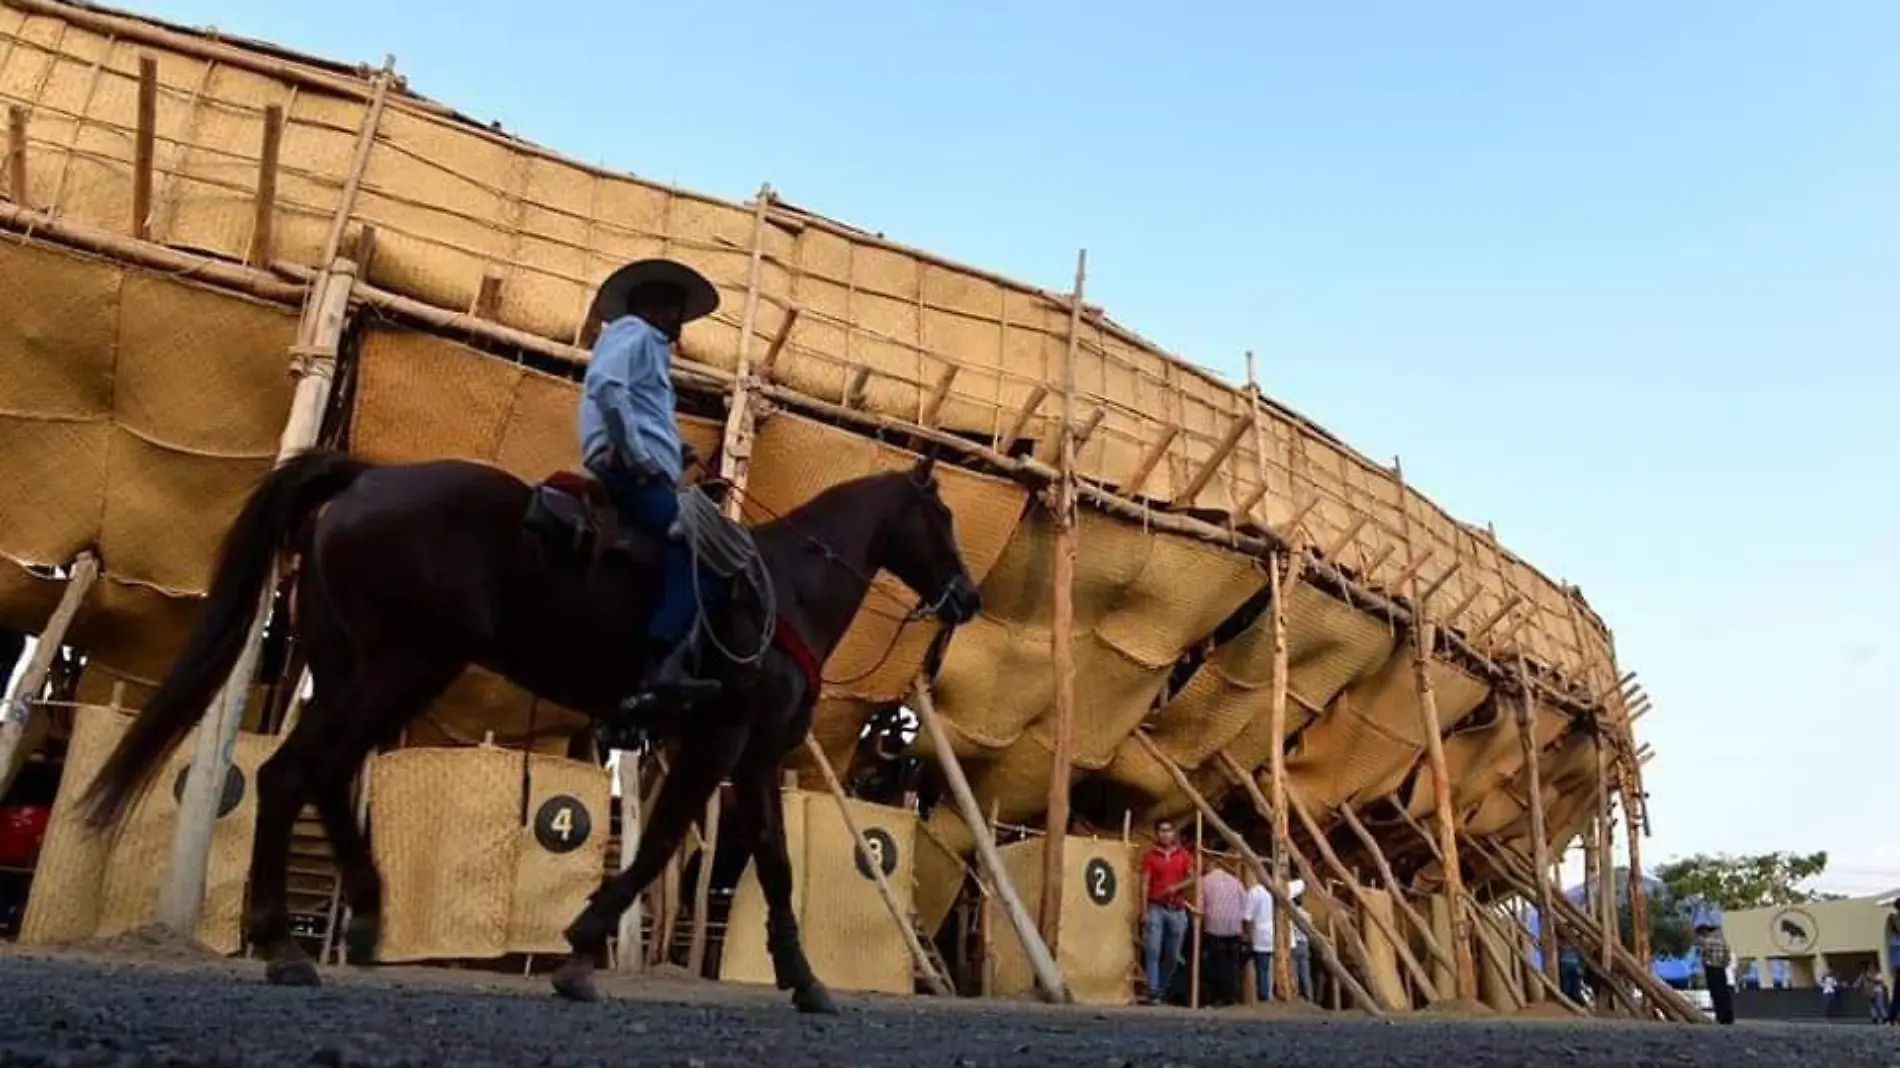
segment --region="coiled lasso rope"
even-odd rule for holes
[[[678,494],[679,505],[677,527],[693,561],[692,578],[696,611],[693,629],[703,630],[708,640],[727,658],[740,665],[758,664],[772,644],[778,622],[775,587],[750,529],[739,523],[726,521],[719,508],[698,484],[683,487]],[[741,657],[722,643],[715,628],[707,624],[700,569],[703,564],[728,580],[743,573],[759,599],[762,612],[760,645],[753,653]]]

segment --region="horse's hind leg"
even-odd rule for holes
[[[251,944],[266,959],[268,981],[278,985],[315,986],[320,982],[315,966],[290,934],[286,894],[290,843],[296,818],[310,785],[308,755],[323,728],[319,706],[309,708],[274,754],[259,768],[256,786],[258,798],[254,832],[248,925]]]
[[[802,1012],[834,1014],[839,1011],[826,986],[816,977],[803,950],[793,903],[793,875],[784,835],[783,798],[777,780],[780,761],[756,747],[748,752],[734,775],[734,788],[767,908],[766,937],[778,989],[793,990],[793,1004]]]
[[[310,788],[322,822],[335,854],[350,915],[345,944],[349,963],[362,965],[372,963],[380,940],[383,884],[357,819],[348,788],[371,750],[389,739],[455,680],[464,665],[443,660],[435,662],[368,665],[337,737],[321,755],[321,765],[311,777]]]
[[[685,738],[674,766],[666,776],[647,826],[643,828],[634,862],[591,897],[590,902],[565,932],[573,953],[552,978],[555,991],[570,1000],[597,1001],[600,995],[592,980],[596,958],[617,926],[620,918],[676,851],[693,819],[704,809],[708,798],[735,765],[749,735],[746,727],[721,724]]]

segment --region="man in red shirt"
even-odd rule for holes
[[[1173,822],[1164,819],[1155,823],[1156,843],[1142,856],[1141,873],[1146,909],[1144,923],[1145,1004],[1158,1004],[1164,1001],[1180,960],[1188,926],[1186,891],[1194,882],[1193,855],[1179,845]]]

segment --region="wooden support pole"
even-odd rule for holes
[[[1537,872],[1548,872],[1551,867],[1543,800],[1539,749],[1535,737],[1535,724],[1527,687],[1512,704],[1520,736],[1525,768],[1524,775],[1531,820],[1534,856]],[[1538,885],[1539,940],[1541,945],[1542,971],[1552,983],[1559,978],[1558,950],[1550,883],[1540,878]],[[1518,668],[1521,675],[1527,675],[1521,655]]]
[[[1290,545],[1299,540],[1301,526],[1309,515],[1318,507],[1322,499],[1319,495],[1315,494],[1308,497],[1277,529],[1282,539]],[[1290,572],[1296,576],[1301,573],[1296,567]]]
[[[1505,619],[1524,599],[1521,595],[1513,593],[1507,597],[1505,604],[1475,627],[1467,636],[1467,640],[1474,642],[1479,641]]]
[[[1608,781],[1611,772],[1605,739],[1599,734],[1595,744],[1598,770],[1595,786],[1598,816],[1596,830],[1599,859],[1598,863],[1600,924],[1605,934],[1600,964],[1608,971],[1612,963],[1612,946],[1621,944],[1614,881],[1613,813]]]
[[[1141,457],[1134,470],[1121,486],[1122,493],[1130,497],[1139,496],[1148,480],[1165,455],[1170,446],[1179,433],[1179,427],[1171,425],[1163,428],[1162,433]]]
[[[1648,924],[1647,888],[1644,880],[1640,849],[1641,834],[1636,815],[1637,810],[1628,793],[1632,776],[1626,775],[1623,780],[1626,840],[1628,853],[1627,889],[1631,911],[1632,941],[1637,959],[1646,962],[1652,958]]]
[[[1309,944],[1317,950],[1323,965],[1359,1008],[1376,1017],[1385,1015],[1385,1010],[1373,996],[1344,966],[1337,955],[1331,942],[1305,915],[1295,908],[1284,885],[1272,877],[1265,863],[1245,840],[1220,817],[1206,797],[1195,787],[1184,771],[1161,751],[1143,731],[1137,729],[1131,736],[1148,750],[1192,802],[1202,817],[1249,865],[1283,911],[1308,936]],[[1308,878],[1308,892],[1324,894],[1317,880]],[[1280,849],[1290,852],[1290,842],[1281,842]],[[1239,776],[1245,786],[1246,775]]]
[[[1388,543],[1369,560],[1364,563],[1360,570],[1361,575],[1369,579],[1398,549],[1396,543]]]
[[[277,586],[277,569],[274,565],[259,600],[243,650],[207,715],[201,720],[173,834],[167,877],[161,888],[157,908],[158,921],[183,937],[196,937],[203,900],[207,865],[219,800],[234,757],[237,736],[250,691]],[[340,258],[333,262],[311,294],[307,325],[292,353],[292,374],[297,378],[290,413],[279,440],[278,464],[315,444],[334,381],[338,350],[357,273],[355,262]]]
[[[768,208],[772,198],[771,185],[762,184],[754,200],[754,226],[747,278],[747,291],[742,313],[734,379],[729,397],[719,456],[718,476],[730,484],[733,491],[726,494],[721,508],[725,517],[736,522],[741,520],[744,495],[748,487],[749,464],[756,433],[756,408],[754,404],[757,380],[751,361],[751,356],[760,298]],[[790,330],[790,318],[781,328],[780,337]]]
[[[1472,952],[1470,919],[1463,903],[1464,885],[1457,845],[1457,807],[1451,787],[1431,674],[1431,656],[1436,643],[1428,602],[1416,597],[1416,578],[1413,582],[1415,618],[1412,629],[1414,675],[1419,697],[1419,713],[1426,743],[1440,851],[1452,921],[1457,999],[1474,1002],[1477,997],[1477,981]],[[1409,494],[1400,463],[1395,457],[1394,474],[1400,494],[1402,538],[1409,555],[1411,548]]]
[[[35,704],[46,683],[68,630],[99,574],[99,560],[91,549],[80,553],[74,562],[59,603],[38,637],[33,653],[21,675],[0,728],[0,798],[5,796],[18,769],[30,754],[23,751],[28,723],[36,715]]]
[[[694,909],[688,952],[688,971],[695,978],[703,978],[704,959],[708,938],[708,917],[712,876],[720,831],[723,785],[714,789],[708,797],[704,814],[704,825],[694,897]]]
[[[7,152],[8,194],[13,203],[23,208],[30,208],[27,161],[28,151],[28,114],[25,108],[18,105],[10,105],[8,109],[8,139]]]
[[[1048,389],[1046,385],[1039,383],[1033,386],[1022,404],[1017,411],[1010,425],[1003,435],[993,443],[997,450],[1008,450],[1015,441],[1021,438],[1027,428],[1029,421],[1033,418],[1048,394]]]
[[[942,409],[960,369],[957,364],[947,364],[940,372],[919,414],[919,425],[927,428],[936,426]]]
[[[1351,546],[1354,540],[1371,521],[1369,516],[1360,514],[1344,533],[1322,551],[1322,558],[1330,562]]]
[[[621,781],[622,808],[618,863],[618,869],[623,872],[630,868],[637,853],[643,826],[643,814],[640,753],[633,751],[621,750],[617,766]],[[645,903],[643,895],[636,898],[622,914],[619,923],[616,944],[616,963],[618,971],[630,973],[644,970],[645,960],[643,947],[642,926]]]
[[[1078,450],[1089,440],[1099,427],[1106,414],[1106,406],[1097,406],[1091,412],[1077,427],[1073,435],[1073,448]]]
[[[1249,433],[1253,425],[1253,419],[1249,414],[1233,417],[1228,430],[1214,450],[1195,471],[1187,483],[1175,496],[1171,503],[1172,507],[1181,508],[1192,507],[1195,501],[1214,477],[1220,468],[1238,447],[1243,436]]]
[[[1575,1015],[1589,1016],[1587,1009],[1564,994],[1558,981],[1540,970],[1527,968],[1528,972],[1549,995]],[[1483,910],[1474,908],[1474,914],[1482,924],[1492,925],[1493,932],[1501,935],[1497,925],[1499,921]],[[1554,919],[1546,922],[1554,928],[1555,924]]]
[[[1396,954],[1428,1001],[1440,1001],[1441,995],[1427,971],[1411,952],[1410,945],[1377,909],[1354,875],[1339,858],[1323,830],[1297,798],[1289,793],[1287,802],[1294,815],[1298,817],[1325,864],[1342,883],[1365,915],[1393,945]],[[1393,898],[1403,896],[1394,891]]]
[[[1197,808],[1195,815],[1194,840],[1194,903],[1190,920],[1192,925],[1191,936],[1189,991],[1189,1007],[1198,1009],[1200,1004],[1201,964],[1203,953],[1205,855],[1204,843],[1205,831],[1203,815]],[[1157,1000],[1165,999],[1166,991],[1148,993]]]
[[[1578,939],[1580,949],[1586,949],[1590,940],[1608,948],[1614,967],[1600,972],[1607,977],[1620,977],[1642,991],[1649,1006],[1663,1016],[1683,1023],[1704,1024],[1708,1019],[1679,993],[1655,976],[1646,963],[1637,960],[1612,938],[1605,939],[1603,930],[1589,913],[1559,893],[1554,899],[1556,918],[1567,926]],[[1529,862],[1517,854],[1501,848],[1491,848],[1473,841],[1473,849],[1488,861],[1497,873],[1523,893],[1548,878],[1529,871]],[[1587,963],[1596,968],[1597,962],[1586,959]]]
[[[1480,587],[1474,586],[1464,597],[1443,614],[1442,619],[1445,626],[1450,626],[1469,609],[1483,592]]]
[[[1395,904],[1417,931],[1428,952],[1446,971],[1455,973],[1455,962],[1433,933],[1432,925],[1426,917],[1419,913],[1406,897],[1403,889],[1374,837],[1348,806],[1342,806],[1339,810],[1344,821],[1358,839],[1375,866],[1383,883],[1391,893]]]
[[[1415,559],[1409,561],[1401,571],[1392,579],[1387,588],[1394,590],[1403,590],[1410,586],[1423,568],[1432,562],[1435,558],[1435,552],[1429,549]]]
[[[1073,593],[1076,553],[1076,506],[1073,426],[1076,385],[1075,363],[1079,350],[1081,313],[1086,275],[1086,251],[1078,252],[1063,377],[1059,431],[1059,482],[1051,489],[1055,527],[1052,593],[1051,647],[1056,728],[1048,782],[1041,890],[1038,912],[1043,939],[1051,953],[1059,953],[1066,844],[1074,754],[1075,691]]]
[[[1463,561],[1455,560],[1424,592],[1413,597],[1414,605],[1422,601],[1429,601],[1435,597],[1449,581],[1454,576],[1462,569]],[[1416,572],[1407,581],[1416,590]],[[1462,603],[1467,606],[1469,601],[1475,598],[1475,594]]]
[[[1010,923],[1024,950],[1044,1000],[1055,1003],[1071,1003],[1073,998],[1061,976],[1053,956],[1042,939],[1009,878],[991,837],[985,831],[987,824],[956,758],[951,743],[938,717],[929,689],[928,679],[920,674],[915,683],[912,696],[920,722],[929,736],[943,774],[963,820],[973,831],[980,867],[1001,899]]]
[[[873,371],[870,367],[861,365],[854,369],[844,391],[843,402],[844,406],[851,409],[862,409],[866,401],[868,386]]]
[[[940,972],[922,944],[910,919],[898,900],[880,863],[880,854],[870,846],[851,811],[849,799],[828,757],[815,738],[807,734],[804,743],[807,752],[818,768],[865,866],[871,873],[872,880],[887,911],[902,936],[916,971],[921,974],[934,994],[947,997],[954,996],[954,988]]]
[[[257,187],[254,199],[253,230],[245,263],[267,269],[274,258],[274,230],[281,147],[284,124],[284,111],[281,105],[272,104],[265,108]]]
[[[470,310],[472,315],[477,318],[492,321],[498,319],[501,302],[501,291],[504,278],[501,268],[492,265],[485,268],[479,283],[478,291]]]
[[[800,308],[792,307],[787,312],[765,353],[759,359],[753,370],[753,375],[762,380],[770,380],[775,364],[789,340],[790,335],[800,316]]]
[[[1273,878],[1283,892],[1287,884],[1287,855],[1281,843],[1290,841],[1285,758],[1285,743],[1289,693],[1289,651],[1285,602],[1298,575],[1297,564],[1289,555],[1283,570],[1279,559],[1268,559],[1271,621],[1271,677],[1269,693],[1269,731],[1272,741],[1269,753],[1269,778],[1272,792]],[[1283,1000],[1292,1001],[1296,994],[1291,958],[1291,928],[1287,921],[1286,908],[1276,899],[1277,914],[1274,925],[1274,986]]]
[[[150,54],[140,54],[139,67],[133,177],[133,236],[141,240],[149,240],[155,158],[157,84],[157,58]]]

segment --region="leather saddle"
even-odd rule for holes
[[[604,486],[585,471],[556,471],[534,486],[524,517],[524,526],[558,554],[574,562],[594,563],[610,551],[633,551],[630,541],[639,537],[638,531],[623,531],[619,514]],[[649,555],[651,551],[641,548],[635,555]]]

